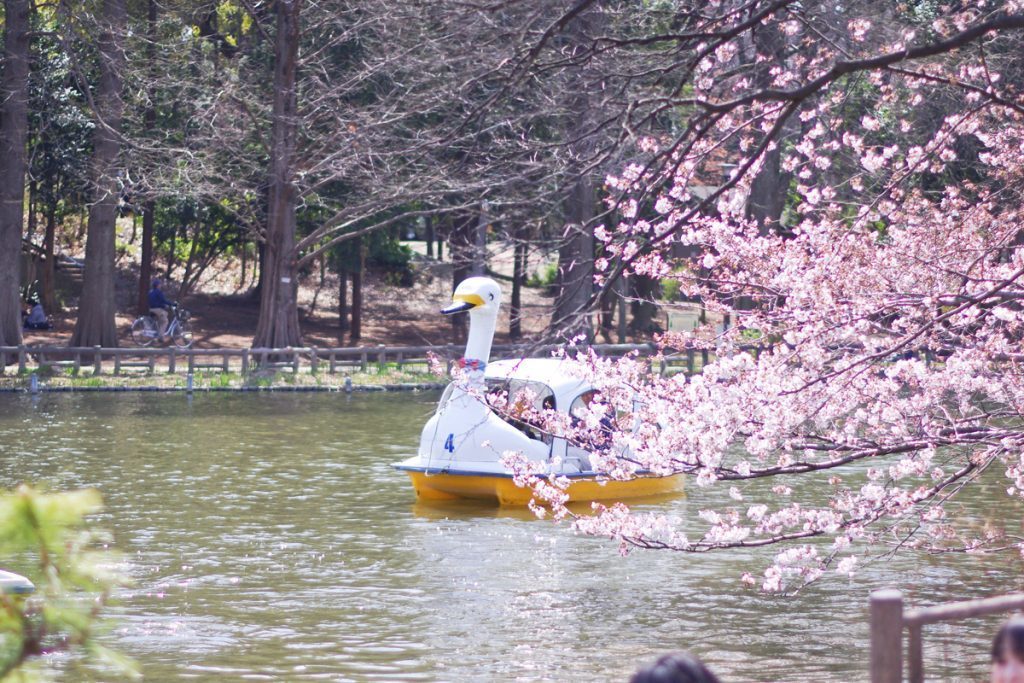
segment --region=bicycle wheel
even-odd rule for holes
[[[182,321],[178,320],[173,325],[173,332],[172,339],[175,346],[180,349],[185,349],[190,347],[193,342],[193,335],[188,321]]]
[[[152,318],[145,316],[141,316],[134,321],[131,328],[131,338],[136,345],[146,347],[152,344],[157,337],[156,326]]]

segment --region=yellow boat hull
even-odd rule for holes
[[[418,499],[422,501],[438,501],[464,499],[472,499],[496,501],[499,505],[516,506],[526,506],[533,497],[532,489],[517,487],[510,477],[482,475],[452,474],[406,470],[411,480]],[[593,478],[573,478],[567,490],[570,502],[595,501],[619,501],[628,499],[663,495],[683,491],[683,474],[664,477],[645,476],[627,481],[607,480],[600,482]]]

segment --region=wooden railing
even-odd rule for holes
[[[989,598],[941,604],[935,606],[905,610],[902,595],[898,590],[885,589],[872,592],[870,599],[870,627],[871,683],[901,683],[903,679],[903,630],[907,629],[908,637],[907,659],[908,667],[908,682],[913,683],[922,683],[924,679],[922,627],[929,624],[1009,612],[1024,609],[1024,593],[1013,594]]]
[[[289,369],[296,373],[305,367],[315,374],[323,369],[333,374],[340,368],[357,368],[364,372],[374,365],[381,367],[391,364],[398,366],[426,365],[431,354],[451,363],[461,355],[463,347],[456,345],[348,347],[328,348],[317,347],[182,349],[176,348],[24,346],[0,346],[0,373],[16,362],[19,373],[26,373],[31,368],[62,367],[77,373],[84,367],[91,367],[93,375],[98,375],[111,366],[115,375],[129,368],[141,368],[152,374],[160,370],[170,374],[202,370],[237,371],[244,375],[258,369]],[[541,345],[494,345],[491,358],[544,357],[561,348],[571,354],[590,348],[602,356],[618,357],[633,353],[649,357],[656,352],[655,346],[647,344],[596,344],[589,346]],[[714,359],[713,350],[689,348],[660,356],[658,371],[696,373]],[[762,352],[763,348],[751,346],[741,348],[756,355]]]

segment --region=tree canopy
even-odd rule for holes
[[[774,544],[783,546],[761,578],[744,577],[770,591],[791,588],[830,571],[849,573],[861,558],[904,547],[939,552],[1023,552],[1024,541],[1014,527],[977,529],[957,522],[955,496],[984,477],[1004,476],[1003,492],[1012,498],[1024,496],[1024,393],[1020,375],[1024,262],[1020,209],[1022,121],[1019,50],[1024,17],[1013,3],[956,6],[857,4],[838,9],[785,2],[710,3],[683,28],[649,38],[651,45],[688,45],[687,59],[679,64],[679,88],[656,98],[658,109],[679,116],[678,128],[641,139],[646,154],[606,180],[622,221],[596,229],[607,256],[598,262],[599,280],[627,272],[668,280],[729,322],[717,332],[666,333],[662,349],[710,348],[717,358],[698,376],[652,377],[638,360],[615,362],[591,356],[580,362],[581,372],[603,391],[588,421],[575,428],[551,423],[583,440],[606,415],[620,415],[613,447],[595,457],[610,478],[629,478],[639,471],[692,473],[696,486],[729,486],[729,504],[702,511],[703,533],[687,536],[667,517],[614,506],[574,520],[578,531],[617,538],[625,545],[693,552]],[[759,179],[767,172],[787,177],[785,209],[773,217],[750,209]],[[829,492],[827,504],[813,505],[796,493],[796,480]],[[561,515],[559,491],[542,487]],[[743,483],[762,479],[775,483],[759,488]],[[700,197],[695,186],[714,188]]]

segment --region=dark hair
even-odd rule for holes
[[[151,283],[151,287],[155,288],[161,284],[161,280],[158,278],[154,278]]]
[[[1005,664],[1008,651],[1016,658],[1024,662],[1024,615],[1015,615],[1002,624],[993,641],[991,654],[993,663]]]
[[[697,658],[687,653],[673,653],[661,657],[653,664],[643,668],[636,672],[630,680],[630,683],[719,683],[719,679]]]

